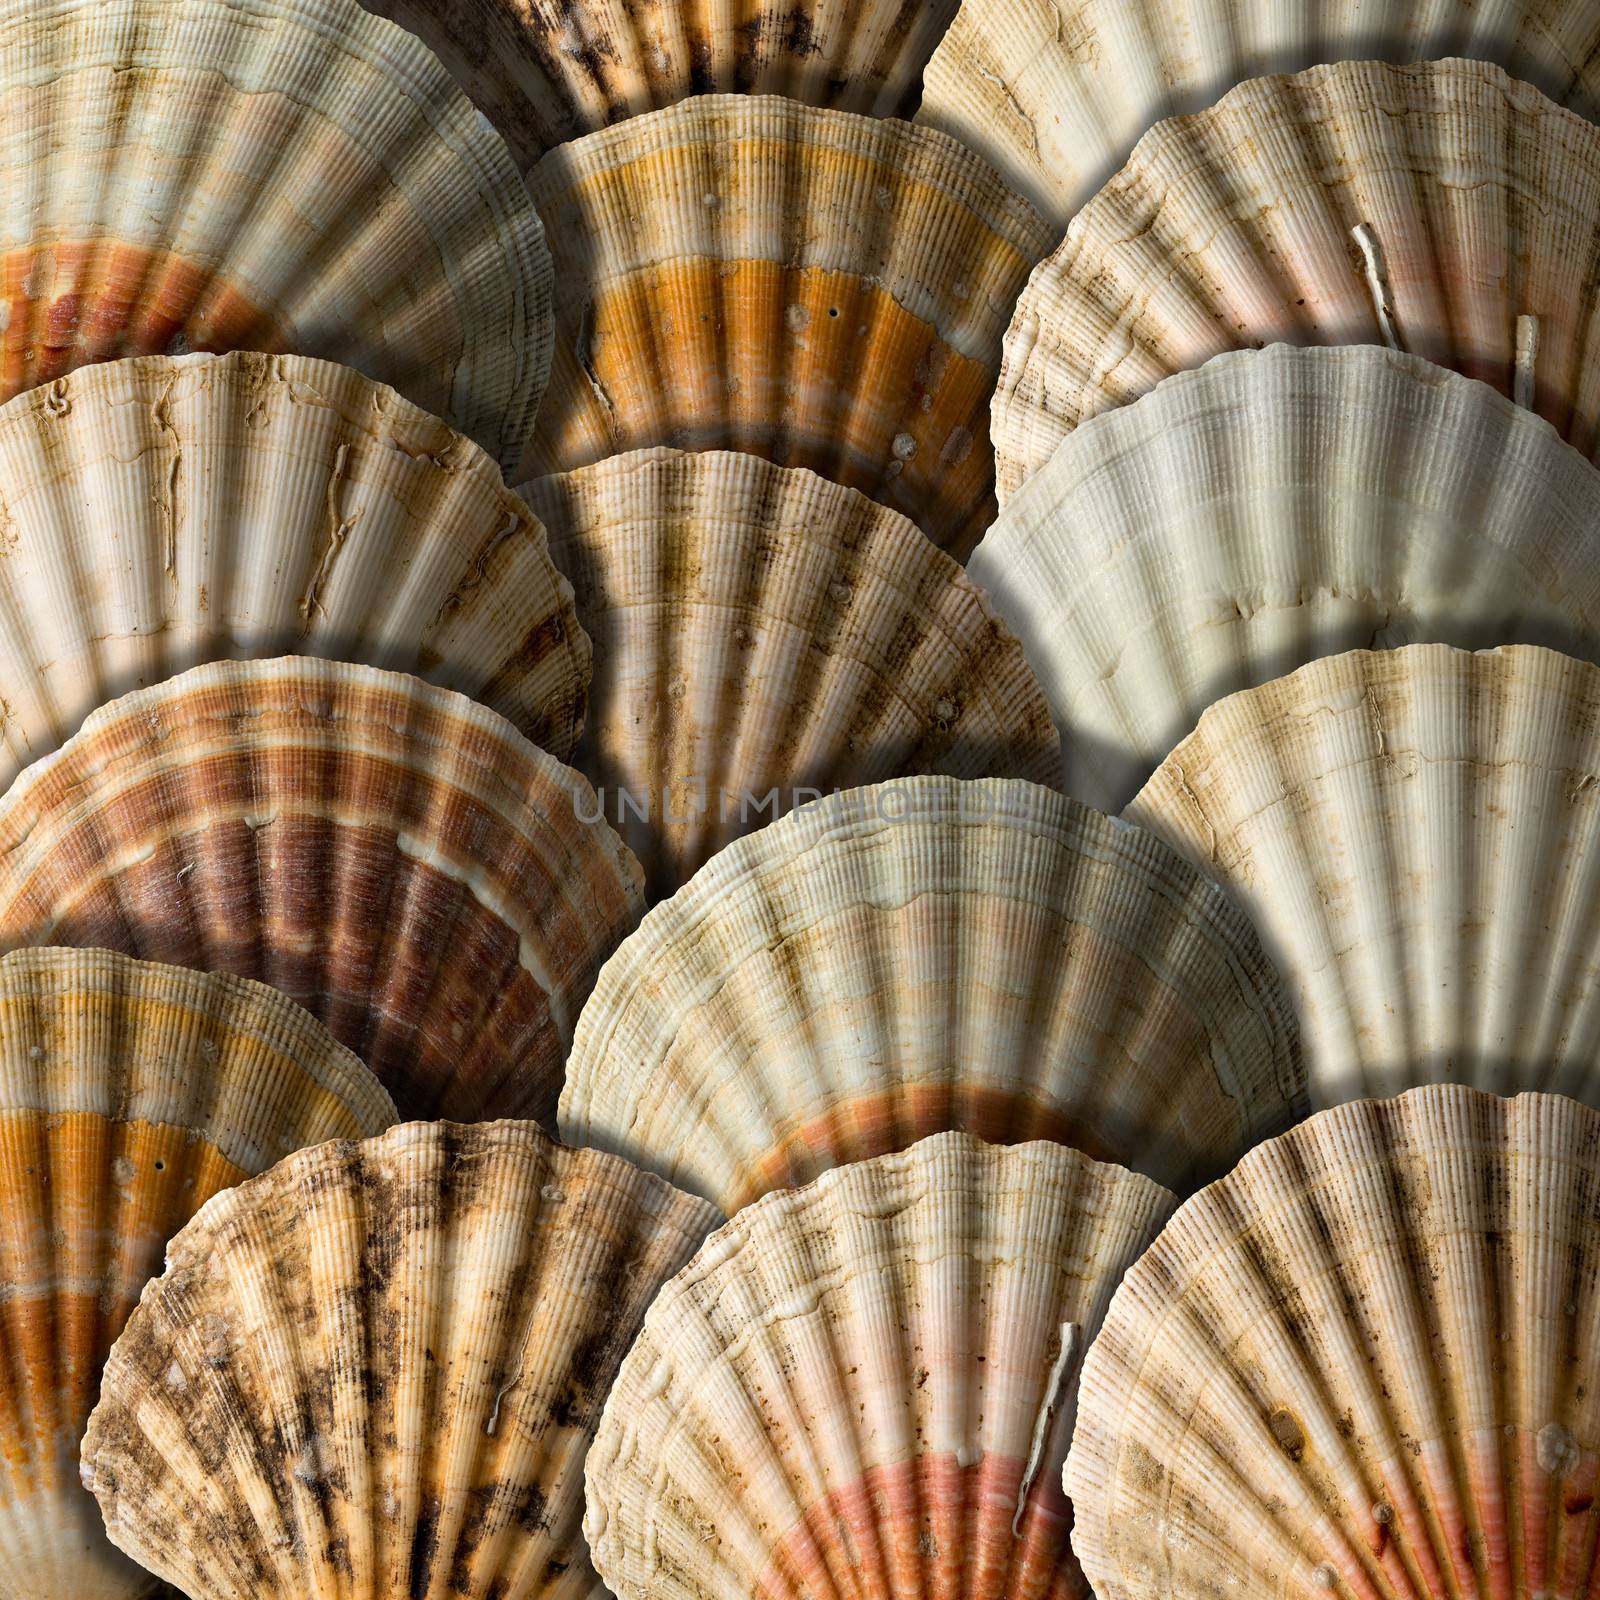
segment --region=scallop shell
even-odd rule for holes
[[[947,1132],[899,1153],[830,1171],[804,1190],[766,1196],[717,1232],[659,1295],[619,1376],[588,1462],[587,1533],[597,1570],[622,1600],[796,1600],[805,1595],[1060,1600],[1088,1594],[1066,1544],[1072,1515],[1059,1490],[1082,1350],[1097,1329],[1116,1282],[1168,1214],[1174,1197],[1146,1179],[1045,1141],[999,1149]]]
[[[904,513],[940,545],[964,553],[993,515],[986,409],[999,370],[1002,334],[1029,268],[1049,246],[1051,235],[1032,208],[1006,190],[988,165],[945,135],[908,124],[810,108],[774,97],[700,97],[591,135],[546,156],[529,180],[557,255],[555,364],[522,477],[572,469],[647,445],[748,451],[783,465],[808,467]]]
[[[1592,658],[1600,646],[1600,475],[1543,421],[1482,385],[1416,359],[1373,347],[1304,350],[1279,345],[1263,352],[1230,352],[1077,429],[1010,502],[968,566],[1020,638],[1050,697],[1062,736],[1068,791],[1104,809],[1119,809],[1216,699],[1269,681],[1314,658],[1350,649],[1439,640],[1468,648],[1531,641]]]
[[[108,1352],[149,1276],[160,1271],[165,1242],[209,1197],[306,1144],[375,1133],[394,1122],[394,1107],[369,1072],[296,1005],[258,983],[137,962],[108,952],[49,949],[13,953],[0,960],[0,1346],[0,1586],[9,1600],[127,1600],[150,1592],[154,1583],[108,1545],[94,1503],[78,1483],[77,1450]]]
[[[1439,1080],[1468,1082],[1495,1092],[1554,1089],[1600,1105],[1600,991],[1595,976],[1600,938],[1600,669],[1530,645],[1473,654],[1437,644],[1386,652],[1354,652],[1308,665],[1290,676],[1220,701],[1167,759],[1125,812],[1220,880],[1254,920],[1299,1006],[1314,1104],[1323,1105]]]
[[[166,1275],[150,1285],[113,1353],[83,1447],[83,1467],[116,1544],[199,1600],[391,1600],[517,1600],[601,1594],[580,1535],[582,1468],[606,1394],[657,1286],[684,1263],[716,1220],[711,1208],[610,1156],[558,1147],[527,1122],[485,1125],[409,1124],[364,1144],[338,1143],[305,1152],[211,1203],[171,1244]]]
[[[959,567],[895,513],[813,474],[737,453],[687,454],[658,448],[530,484],[523,491],[550,532],[552,555],[576,586],[579,617],[596,641],[598,666],[584,766],[609,817],[645,863],[653,895],[670,894],[721,846],[825,789],[934,769],[965,776],[1001,775],[1059,783],[1061,752],[1048,705],[1018,645]]]
[[[1586,0],[1384,0],[1254,0],[1218,7],[1210,0],[1166,0],[1157,8],[1115,0],[965,0],[928,65],[920,121],[945,130],[983,154],[1020,191],[1063,228],[1149,127],[1170,115],[1202,109],[1245,80],[1340,60],[1380,59],[1405,63],[1459,55],[1493,62],[1591,118],[1600,116],[1600,13]]]
[[[570,1033],[600,965],[643,910],[638,865],[601,820],[582,778],[524,740],[494,712],[399,674],[303,658],[210,664],[102,707],[60,751],[25,771],[0,803],[0,947],[47,943],[103,946],[174,963],[264,979],[302,1003],[374,1068],[407,1113],[480,1117],[512,1112],[552,1117]]]
[[[0,222],[4,362],[0,399],[53,380],[88,361],[189,349],[295,351],[352,365],[456,425],[509,467],[524,449],[549,366],[551,265],[542,229],[506,148],[420,42],[349,0],[0,0],[0,167],[8,176]]]
[[[759,93],[881,117],[910,115],[919,100],[922,70],[957,10],[956,0],[812,0],[779,8],[749,0],[712,4],[705,0],[587,0],[580,7],[558,0],[365,0],[368,8],[397,21],[427,41],[499,129],[521,164],[530,168],[550,148],[621,120],[707,92]]]
[[[1002,501],[1042,466],[1074,426],[1223,351],[1280,341],[1303,345],[1386,344],[1481,379],[1530,404],[1587,456],[1600,440],[1600,304],[1594,291],[1594,217],[1600,209],[1600,130],[1490,65],[1456,60],[1397,67],[1353,62],[1243,84],[1209,111],[1159,124],[1140,141],[1127,166],[1077,215],[1058,250],[1034,271],[1011,322],[991,418]]]
[[[1291,1005],[1251,926],[1219,889],[1147,834],[1028,782],[911,778],[820,800],[725,850],[642,924],[609,961],[580,1019],[559,1110],[563,1138],[615,1150],[712,1199],[728,1214],[776,1187],[804,1184],[832,1165],[878,1155],[953,1126],[998,1143],[1054,1138],[1178,1188],[1227,1169],[1244,1148],[1304,1115],[1305,1085]]]
[[[581,727],[591,667],[589,642],[577,623],[570,587],[550,563],[544,533],[476,445],[350,369],[295,357],[234,354],[139,358],[87,368],[0,406],[0,789],[28,762],[56,748],[102,702],[206,660],[297,652],[413,671],[486,701],[553,754],[569,758]]]
[[[1078,1513],[1072,1543],[1100,1600],[1194,1599],[1224,1593],[1242,1600],[1578,1599],[1595,1583],[1600,1424],[1595,1255],[1600,1249],[1600,1117],[1562,1097],[1530,1094],[1506,1101],[1460,1086],[1428,1086],[1391,1100],[1344,1105],[1251,1152],[1232,1175],[1189,1200],[1123,1282],[1086,1361],[1066,1483]]]

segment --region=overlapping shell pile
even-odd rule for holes
[[[1600,392],[1600,6],[1593,0],[723,0],[0,0],[0,1600],[594,1600],[1600,1600]]]

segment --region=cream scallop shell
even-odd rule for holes
[[[1587,456],[1600,444],[1600,347],[1593,222],[1600,205],[1600,130],[1489,64],[1454,60],[1399,67],[1351,62],[1243,84],[1208,111],[1162,123],[1143,137],[1128,163],[1074,219],[1060,248],[1034,271],[1013,315],[991,417],[1002,501],[1040,468],[1074,426],[1223,351],[1280,341],[1304,345],[1387,344],[1484,380],[1526,401]]]
[[[1124,1280],[1085,1363],[1066,1482],[1078,1515],[1072,1541],[1099,1600],[1193,1600],[1222,1593],[1244,1600],[1574,1600],[1591,1593],[1596,1574],[1596,1481],[1600,1455],[1600,1372],[1594,1339],[1600,1235],[1600,1116],[1560,1096],[1529,1094],[1507,1101],[1460,1086],[1440,1085],[1333,1109],[1250,1153],[1233,1173],[1186,1203]]]
[[[198,1600],[553,1599],[602,1595],[580,1535],[583,1463],[616,1371],[659,1284],[683,1264],[716,1220],[711,1208],[610,1156],[559,1147],[526,1122],[409,1124],[367,1142],[326,1144],[215,1200],[171,1243],[166,1274],[149,1286],[112,1355],[83,1447],[83,1467],[114,1542]]]
[[[1051,700],[1062,737],[1068,791],[1104,809],[1119,809],[1214,701],[1341,650],[1437,640],[1469,648],[1532,641],[1591,658],[1600,648],[1600,475],[1544,422],[1481,384],[1383,348],[1275,348],[1225,354],[1078,428],[1010,501],[968,566],[1019,636]]]
[[[946,135],[899,122],[815,109],[771,96],[698,97],[591,135],[546,156],[529,180],[557,257],[555,366],[521,476],[567,470],[646,446],[745,450],[783,465],[808,467],[904,513],[940,545],[964,555],[994,512],[986,412],[999,368],[1002,335],[1029,268],[1050,246],[1047,226],[984,162]]]
[[[0,0],[0,167],[8,178],[0,214],[0,398],[52,380],[79,365],[112,357],[189,350],[292,351],[353,365],[460,428],[508,467],[524,447],[549,367],[551,265],[542,230],[506,148],[420,42],[349,0]]]
[[[995,165],[1014,186],[1063,228],[1144,131],[1164,117],[1204,108],[1242,81],[1339,60],[1378,59],[1404,63],[1459,55],[1492,62],[1590,117],[1600,114],[1600,13],[1585,0],[1362,0],[1169,0],[1155,7],[1118,0],[965,0],[926,69],[926,90],[917,119],[961,138]]]
[[[235,355],[138,358],[91,366],[0,407],[0,790],[28,762],[56,748],[98,704],[209,659],[301,653],[414,672],[487,702],[554,755],[569,757],[581,727],[590,670],[590,645],[577,622],[570,589],[549,560],[544,532],[475,444],[351,369],[291,356]]]
[[[1305,1084],[1290,1001],[1250,925],[1220,890],[1146,833],[1026,781],[902,780],[819,800],[720,853],[668,902],[655,908],[607,964],[580,1019],[559,1110],[563,1137],[623,1153],[732,1211],[774,1188],[807,1183],[826,1167],[903,1148],[930,1133],[957,1127],[1002,1144],[1051,1137],[1179,1188],[1227,1169],[1242,1150],[1304,1114]]]
[[[297,1005],[260,984],[134,961],[108,952],[47,949],[12,953],[0,960],[0,1410],[0,1589],[12,1600],[126,1600],[148,1593],[154,1582],[108,1545],[94,1502],[78,1484],[77,1446],[98,1391],[103,1363],[148,1277],[160,1270],[166,1241],[209,1197],[306,1144],[377,1133],[394,1121],[394,1107],[370,1073]]]
[[[207,665],[102,707],[60,751],[27,769],[0,803],[0,948],[43,943],[90,945],[266,980],[302,1003],[374,1068],[407,1114],[553,1114],[570,1033],[600,965],[643,910],[638,866],[606,824],[593,819],[593,795],[578,775],[523,739],[503,719],[459,696],[396,673],[294,657]]]
[[[1125,812],[1220,880],[1256,922],[1300,1009],[1313,1103],[1322,1105],[1439,1080],[1469,1082],[1497,1092],[1552,1088],[1600,1106],[1600,669],[1524,645],[1476,655],[1436,644],[1386,652],[1355,652],[1309,664],[1290,676],[1220,701],[1166,760]]]
[[[879,116],[907,116],[917,107],[923,67],[957,11],[957,0],[806,0],[778,8],[755,0],[586,0],[579,6],[560,0],[365,0],[368,8],[401,22],[433,48],[503,135],[518,160],[530,168],[549,148],[613,123],[699,94],[730,92],[782,95],[805,103]]]
[[[596,642],[597,670],[586,750],[578,756],[608,816],[645,863],[653,895],[670,894],[722,845],[822,791],[920,771],[1060,781],[1059,741],[1043,694],[1017,643],[961,569],[900,516],[806,470],[780,468],[743,453],[655,450],[630,454],[526,486],[523,491],[550,532],[552,555],[576,587],[579,618]]]
[[[876,1600],[929,1594],[972,1600],[1067,1600],[1088,1594],[1066,1544],[1071,1514],[1059,1491],[1081,1357],[1121,1276],[1170,1211],[1173,1197],[1148,1180],[1046,1141],[999,1149],[960,1133],[942,1133],[906,1151],[830,1171],[803,1190],[767,1195],[717,1232],[658,1296],[617,1380],[588,1463],[587,1531],[597,1570],[621,1600],[793,1600],[826,1594]]]

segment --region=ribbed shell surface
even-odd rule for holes
[[[78,1482],[77,1447],[98,1391],[103,1364],[148,1278],[160,1271],[166,1241],[209,1197],[309,1143],[376,1134],[394,1121],[394,1107],[367,1069],[298,1007],[271,989],[244,980],[137,962],[108,952],[51,949],[17,952],[0,959],[0,1379],[0,1589],[12,1600],[126,1600],[148,1593],[154,1582],[108,1544],[95,1503]]]
[[[490,704],[542,748],[567,759],[580,732],[590,670],[590,645],[577,622],[570,589],[550,562],[544,532],[476,445],[352,369],[291,356],[233,355],[137,358],[88,367],[0,406],[0,788],[30,761],[56,748],[101,703],[210,659],[299,653],[413,672]]]
[[[1380,59],[1403,64],[1458,55],[1492,62],[1589,117],[1600,115],[1600,13],[1585,0],[1334,0],[1166,0],[1159,7],[1120,0],[965,0],[929,63],[919,121],[944,129],[987,157],[1017,190],[1063,227],[1146,130],[1164,117],[1205,108],[1242,81],[1334,61]]]
[[[698,95],[727,92],[781,95],[796,101],[877,116],[908,116],[918,105],[923,67],[957,11],[957,0],[807,0],[780,8],[752,0],[591,0],[578,7],[560,0],[366,0],[369,9],[393,18],[428,42],[497,127],[522,165],[530,168],[549,148],[605,126]]]
[[[1600,1252],[1600,1116],[1562,1097],[1530,1094],[1506,1101],[1459,1086],[1434,1086],[1331,1110],[1250,1153],[1233,1173],[1186,1203],[1124,1280],[1086,1361],[1066,1483],[1077,1513],[1072,1542],[1099,1600],[1189,1599],[1224,1594],[1247,1600],[1572,1600],[1594,1593],[1600,1435],[1596,1252]]]
[[[536,482],[522,490],[550,531],[552,557],[575,585],[579,618],[596,642],[597,671],[582,762],[610,819],[646,865],[652,896],[670,894],[721,846],[822,791],[931,769],[965,777],[1016,776],[1058,784],[1062,759],[1048,704],[1018,645],[980,591],[906,520],[856,493],[814,475],[737,453],[652,450]]]
[[[810,108],[774,96],[703,96],[590,135],[545,157],[529,180],[557,257],[555,366],[521,476],[567,470],[648,445],[749,451],[783,465],[808,467],[904,513],[940,545],[964,555],[993,513],[987,409],[999,368],[1002,334],[1030,267],[1050,247],[1047,226],[984,162],[946,135],[899,122]]]
[[[597,1569],[621,1600],[790,1600],[824,1594],[863,1600],[935,1595],[963,1600],[1063,1600],[1088,1594],[1066,1541],[1072,1515],[1059,1490],[1083,1349],[1098,1327],[1116,1283],[1168,1214],[1174,1197],[1148,1180],[1045,1141],[1001,1149],[949,1132],[900,1153],[829,1171],[805,1190],[766,1196],[718,1231],[658,1296],[620,1373],[588,1462],[587,1533]]]
[[[1062,737],[1068,791],[1104,809],[1120,809],[1215,700],[1280,676],[1319,656],[1433,640],[1471,648],[1530,641],[1590,659],[1600,650],[1600,474],[1539,418],[1481,384],[1384,348],[1300,349],[1278,345],[1262,352],[1230,352],[1075,430],[1009,503],[974,555],[968,569],[1018,635],[1050,698]]]
[[[712,1199],[728,1214],[774,1188],[807,1183],[827,1167],[896,1150],[951,1127],[1007,1144],[1050,1137],[1178,1188],[1226,1171],[1242,1150],[1304,1114],[1305,1084],[1290,1001],[1249,923],[1217,887],[1148,834],[1028,782],[911,778],[823,799],[729,847],[645,920],[608,963],[580,1020],[561,1100],[560,1125],[567,1140],[615,1150]]]
[[[115,1542],[196,1600],[528,1600],[603,1596],[582,1541],[583,1463],[616,1371],[659,1284],[683,1264],[716,1220],[711,1208],[610,1156],[560,1148],[527,1122],[409,1124],[364,1144],[328,1143],[215,1200],[171,1243],[166,1274],[151,1284],[114,1351],[83,1447],[83,1468]]]
[[[0,168],[8,177],[0,212],[3,342],[0,397],[49,381],[86,362],[130,355],[197,350],[293,351],[355,366],[455,425],[509,467],[524,449],[549,367],[551,263],[541,227],[507,150],[434,57],[416,39],[349,0],[4,0],[0,5]]]
[[[581,777],[526,741],[496,714],[401,674],[293,657],[263,662],[216,662],[102,707],[60,751],[29,768],[0,802],[0,947],[53,943],[96,946],[266,980],[298,1000],[371,1065],[408,1115],[553,1114],[570,1033],[599,966],[643,910],[638,865],[602,820]]]
[[[1161,379],[1225,351],[1279,341],[1302,345],[1387,344],[1522,395],[1586,456],[1600,444],[1600,306],[1594,290],[1600,206],[1600,129],[1491,65],[1453,59],[1399,67],[1353,62],[1245,83],[1207,111],[1161,123],[1142,138],[1128,163],[1075,217],[1057,251],[1034,271],[1012,319],[991,417],[1001,501],[1044,464],[1064,436],[1086,418],[1143,395]]]
[[[1600,669],[1526,645],[1475,654],[1435,644],[1386,652],[1354,652],[1310,664],[1290,676],[1220,701],[1164,762],[1125,812],[1221,881],[1255,922],[1298,1004],[1314,1105],[1326,1105],[1433,1081],[1461,1081],[1501,1093],[1552,1089],[1600,1105]]]

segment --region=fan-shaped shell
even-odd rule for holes
[[[498,128],[523,166],[530,167],[550,148],[604,126],[699,94],[731,92],[781,95],[800,102],[878,116],[907,116],[917,107],[923,68],[957,10],[956,0],[808,0],[780,8],[749,0],[712,4],[707,0],[589,0],[579,7],[556,0],[365,0],[369,8],[396,20],[428,42]]]
[[[963,1134],[945,1132],[899,1153],[830,1171],[806,1189],[766,1196],[717,1232],[659,1295],[619,1376],[588,1461],[587,1533],[598,1571],[622,1600],[778,1600],[824,1594],[878,1598],[936,1594],[974,1600],[1059,1600],[1087,1595],[1066,1543],[1071,1512],[1059,1493],[1080,1360],[1120,1276],[1168,1214],[1173,1197],[1148,1180],[1049,1142],[994,1148]]]
[[[147,1279],[160,1269],[166,1241],[209,1197],[304,1145],[379,1132],[394,1121],[394,1107],[370,1073],[303,1011],[273,990],[244,980],[148,964],[104,951],[48,949],[17,952],[0,959],[0,1309],[0,1588],[12,1600],[125,1600],[148,1593],[154,1583],[107,1544],[95,1504],[78,1483],[77,1451],[108,1353]]]
[[[1586,455],[1600,443],[1600,328],[1597,324],[1594,217],[1600,208],[1600,130],[1489,64],[1450,59],[1401,67],[1351,62],[1243,84],[1208,111],[1161,123],[1140,141],[1128,163],[1075,217],[1060,248],[1034,271],[1012,319],[991,417],[1002,501],[1048,460],[1059,441],[1078,424],[1223,351],[1280,341],[1303,345],[1388,344],[1518,394]]]
[[[212,658],[302,653],[415,672],[486,701],[554,755],[569,757],[581,727],[590,670],[589,642],[578,625],[569,587],[550,562],[544,533],[478,447],[383,387],[344,367],[295,357],[234,354],[139,358],[90,367],[0,406],[0,789],[28,762],[58,746],[102,702]]]
[[[1220,890],[1148,834],[1028,782],[910,778],[819,800],[720,853],[668,902],[655,908],[606,965],[579,1023],[560,1105],[563,1137],[616,1150],[733,1211],[773,1188],[807,1183],[826,1167],[902,1148],[951,1126],[1003,1144],[1051,1137],[1178,1187],[1227,1169],[1241,1150],[1304,1113],[1305,1086],[1291,1004],[1249,923]]]
[[[362,1144],[338,1143],[307,1151],[211,1203],[171,1244],[166,1274],[149,1286],[112,1356],[83,1447],[84,1470],[116,1544],[199,1600],[417,1600],[585,1597],[600,1592],[580,1535],[583,1462],[616,1370],[659,1284],[683,1264],[715,1221],[713,1209],[608,1155],[560,1148],[527,1122],[482,1125],[410,1124]]]
[[[1305,349],[1277,346],[1263,352],[1230,352],[1077,429],[1009,503],[968,566],[1019,636],[1051,700],[1062,736],[1069,791],[1108,810],[1121,807],[1216,699],[1278,677],[1311,659],[1349,649],[1440,641],[1470,648],[1523,640],[1590,657],[1600,648],[1600,475],[1543,421],[1483,385],[1383,348]]]
[[[821,791],[927,769],[1059,782],[1060,752],[1048,705],[1018,645],[962,571],[897,514],[807,471],[779,468],[747,454],[657,450],[632,454],[529,485],[523,491],[550,532],[552,555],[576,587],[579,617],[596,642],[597,670],[584,765],[609,816],[644,862],[654,895],[670,894],[722,845]]]
[[[1594,974],[1600,938],[1600,669],[1529,645],[1476,654],[1433,644],[1389,652],[1356,652],[1315,662],[1284,678],[1220,701],[1162,765],[1125,812],[1220,880],[1252,916],[1298,1004],[1314,1103],[1322,1105],[1438,1080],[1471,1082],[1497,1092],[1552,1088],[1600,1105],[1600,994]]]
[[[749,451],[783,465],[808,467],[904,513],[940,545],[965,554],[993,513],[986,410],[999,368],[1001,336],[1029,268],[1051,242],[1043,221],[978,158],[943,134],[902,123],[810,108],[773,96],[699,97],[591,135],[546,156],[529,180],[557,257],[555,365],[522,476],[564,471],[649,445]]]
[[[509,467],[524,449],[549,366],[551,266],[541,227],[506,148],[420,42],[349,0],[2,0],[0,25],[0,167],[8,176],[0,217],[0,312],[4,312],[0,399],[108,357],[190,350],[296,351],[356,367],[463,430]]]
[[[1340,60],[1382,59],[1400,64],[1455,55],[1488,60],[1592,118],[1600,114],[1600,13],[1584,0],[1503,0],[1489,7],[1469,0],[1245,0],[1218,7],[1207,0],[1165,0],[1158,8],[1115,0],[965,0],[928,65],[920,121],[942,128],[985,155],[1017,190],[1063,227],[1147,129],[1167,116],[1202,109],[1245,80]]]
[[[1595,1254],[1600,1248],[1600,1116],[1561,1097],[1531,1094],[1506,1101],[1459,1086],[1439,1085],[1331,1110],[1248,1154],[1234,1173],[1186,1203],[1124,1280],[1086,1360],[1066,1482],[1077,1513],[1073,1544],[1099,1600],[1190,1599],[1224,1593],[1245,1600],[1456,1600],[1573,1600],[1590,1593],[1596,1574],[1595,1487],[1600,1444]]]
[[[210,664],[102,707],[60,751],[27,769],[0,803],[0,947],[48,943],[104,946],[195,967],[263,978],[301,1002],[374,1067],[406,1112],[484,1116],[515,1110],[552,1117],[570,1032],[599,966],[643,910],[637,864],[596,812],[584,780],[520,737],[503,719],[458,695],[398,674],[303,658]]]

